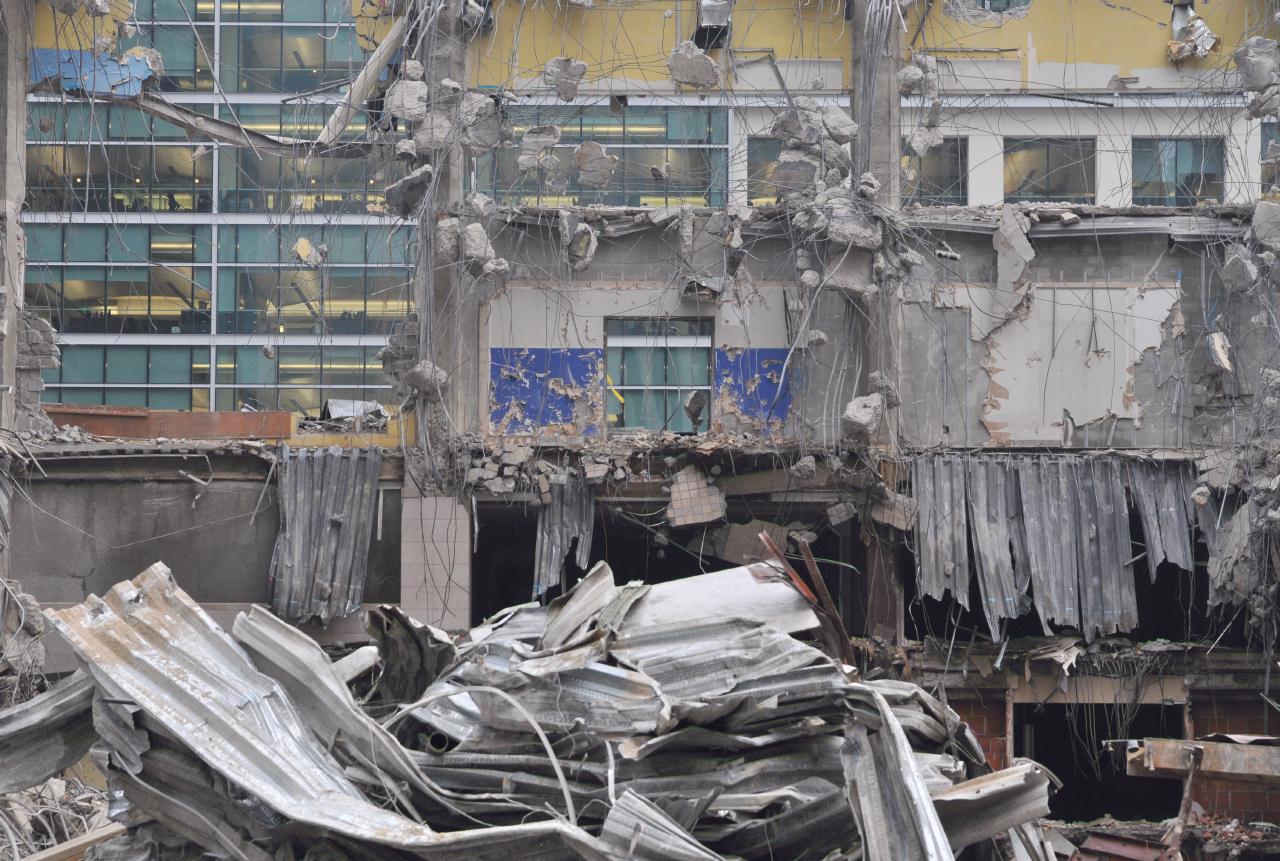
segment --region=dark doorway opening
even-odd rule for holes
[[[1050,798],[1050,817],[1067,821],[1089,821],[1108,814],[1119,820],[1161,820],[1177,815],[1182,793],[1182,782],[1168,779],[1131,777],[1125,774],[1125,753],[1123,743],[1104,750],[1104,740],[1152,737],[1183,738],[1183,706],[1107,704],[1014,704],[1014,754],[1036,760],[1058,776],[1064,786]]]

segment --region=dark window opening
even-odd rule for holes
[[[1119,820],[1164,820],[1177,814],[1182,793],[1182,782],[1161,778],[1130,777],[1125,774],[1125,752],[1123,743],[1106,750],[1102,743],[1109,739],[1180,738],[1184,736],[1182,705],[1135,705],[1123,701],[1123,693],[1114,704],[1014,704],[1014,755],[1031,758],[1050,769],[1064,784],[1050,799],[1050,818],[1068,821],[1089,821],[1108,814]]]
[[[1224,192],[1225,161],[1223,140],[1219,138],[1134,138],[1132,148],[1133,170],[1133,201],[1135,205],[1167,205],[1190,206],[1202,201],[1222,200]]]
[[[944,138],[942,144],[921,156],[911,153],[905,139],[903,143],[900,168],[904,187],[903,204],[918,203],[926,206],[937,205],[968,205],[967,188],[968,156],[967,138]]]
[[[1078,203],[1093,203],[1096,192],[1095,172],[1096,152],[1096,140],[1091,138],[1045,138],[1027,139],[1005,138],[1004,143],[1004,198],[1005,202],[1026,201],[1044,201]]]

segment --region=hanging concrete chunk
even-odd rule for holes
[[[579,173],[579,183],[584,186],[602,188],[608,184],[619,161],[618,157],[607,154],[606,146],[594,141],[588,141],[579,145],[574,152],[574,163]]]
[[[671,78],[677,84],[688,86],[698,89],[708,89],[716,87],[719,82],[718,69],[713,59],[691,41],[684,41],[677,47],[668,60],[667,64]]]
[[[1234,59],[1243,87],[1248,91],[1261,92],[1280,79],[1280,45],[1277,41],[1259,36],[1253,36],[1234,52]]]
[[[460,218],[455,217],[450,217],[439,220],[436,225],[435,248],[435,256],[442,262],[456,262],[458,258],[462,226]]]
[[[310,267],[318,267],[323,264],[328,252],[328,246],[324,244],[314,244],[303,236],[295,241],[290,253],[296,261]]]
[[[554,88],[559,98],[563,101],[568,102],[576,98],[578,89],[587,69],[587,65],[582,61],[561,56],[548,61],[544,69],[542,78],[545,84]]]
[[[884,396],[878,392],[865,396],[854,398],[847,406],[841,418],[841,426],[845,438],[856,443],[868,444],[880,426],[885,411]]]
[[[509,139],[509,130],[504,121],[500,106],[492,97],[478,93],[466,93],[461,98],[458,108],[458,121],[463,130],[463,141],[473,149],[485,150],[494,149]]]
[[[1221,277],[1224,284],[1232,291],[1239,291],[1248,290],[1258,279],[1258,270],[1252,259],[1251,253],[1241,245],[1233,245],[1228,248],[1228,257],[1221,270]]]
[[[1252,222],[1252,230],[1255,238],[1262,246],[1271,251],[1280,251],[1280,203],[1269,201],[1259,201],[1255,206]]]
[[[542,125],[527,129],[522,137],[517,158],[517,166],[521,172],[528,173],[544,168],[559,170],[559,163],[552,150],[561,140],[561,129],[554,125]]]
[[[818,194],[815,204],[827,218],[826,230],[828,238],[839,247],[854,247],[870,251],[878,250],[882,243],[881,226],[855,206],[849,188],[838,187],[833,189],[826,189]]]
[[[408,60],[403,63],[400,77],[388,89],[384,98],[384,111],[391,115],[412,123],[420,122],[428,115],[431,98],[430,86],[423,80],[424,70],[420,62]]]
[[[404,381],[429,402],[437,402],[442,399],[448,383],[448,373],[428,360],[424,359],[418,363],[404,375]]]
[[[827,105],[820,108],[822,122],[826,132],[837,144],[849,144],[857,135],[859,127],[842,108],[834,105]]]
[[[415,125],[414,134],[414,142],[416,146],[418,155],[424,157],[432,157],[441,150],[450,145],[456,133],[455,123],[444,113],[437,111],[431,111],[426,114],[422,121]]]
[[[726,504],[724,493],[717,487],[708,483],[706,476],[694,466],[687,466],[677,474],[671,489],[671,502],[667,510],[667,520],[675,527],[694,525],[716,521],[725,518]]]
[[[433,171],[432,165],[423,165],[386,188],[386,203],[390,212],[405,218],[410,217],[415,213],[430,187]],[[456,248],[456,236],[452,247]]]
[[[598,245],[597,233],[589,224],[579,223],[569,236],[565,247],[567,260],[571,270],[575,272],[583,271],[590,265]]]

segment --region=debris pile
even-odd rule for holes
[[[108,821],[106,794],[77,780],[52,778],[36,786],[0,796],[0,838],[0,861],[15,861],[72,841],[90,843],[95,832],[104,836],[124,833],[123,828]],[[83,857],[70,854],[57,856],[61,858]]]
[[[387,689],[370,693],[368,710],[358,704],[347,683],[371,669],[363,649],[334,664],[311,638],[260,607],[239,615],[228,634],[192,602],[161,563],[79,605],[46,613],[86,668],[64,685],[92,685],[92,709],[81,697],[63,716],[95,731],[94,760],[108,777],[114,820],[129,830],[100,847],[104,857],[147,857],[157,843],[178,854],[246,858],[624,858],[951,858],[962,848],[1011,830],[1039,835],[1037,819],[1047,813],[1050,775],[1029,760],[992,774],[975,737],[952,710],[910,682],[860,681],[844,658],[853,654],[819,578],[806,580],[784,563],[762,563],[660,584],[617,584],[601,562],[571,591],[546,607],[524,605],[504,611],[458,640],[387,611],[371,619]],[[0,711],[0,743],[5,742],[9,714]]]

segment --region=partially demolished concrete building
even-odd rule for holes
[[[1086,11],[1041,0],[818,4],[356,4],[336,10],[214,1],[189,23],[212,37],[209,92],[166,94],[164,57],[85,37],[138,25],[140,11],[8,1],[4,22],[13,39],[5,111],[38,124],[74,102],[184,128],[193,160],[217,151],[208,213],[194,185],[169,215],[130,213],[121,223],[209,228],[207,259],[177,262],[209,282],[169,333],[112,330],[112,315],[163,319],[174,297],[125,297],[86,330],[65,332],[73,257],[60,258],[57,313],[22,306],[23,231],[70,230],[5,168],[5,330],[0,408],[12,478],[3,484],[6,571],[48,614],[4,628],[13,643],[39,643],[48,675],[85,668],[0,720],[0,754],[55,711],[65,723],[60,754],[23,761],[28,776],[62,768],[88,750],[131,809],[110,857],[178,857],[198,849],[233,857],[475,857],[535,844],[546,857],[1064,857],[1122,837],[1072,834],[1066,852],[1039,831],[1038,818],[1173,821],[1149,834],[1164,853],[1279,838],[1280,780],[1269,759],[1280,708],[1271,680],[1279,612],[1272,546],[1278,523],[1280,205],[1271,201],[1280,64],[1274,9],[1262,2],[1101,4]],[[300,21],[328,21],[359,45],[308,94],[286,53]],[[54,337],[67,349],[144,350],[145,379],[77,376],[54,370]],[[190,389],[199,420],[122,406],[111,392],[139,388],[154,407],[168,388]],[[272,159],[294,165],[298,187],[231,187]],[[164,383],[164,349],[187,348],[186,383]],[[244,35],[269,18],[275,60]],[[300,103],[231,80],[278,80]],[[71,224],[115,225],[112,205]],[[195,824],[180,805],[218,811]],[[387,279],[412,269],[408,295]],[[269,260],[241,242],[266,237]]]

